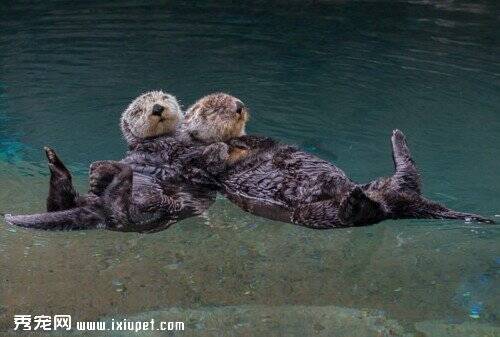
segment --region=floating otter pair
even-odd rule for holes
[[[200,214],[214,202],[216,194],[213,179],[201,167],[223,167],[221,155],[227,154],[228,145],[221,143],[206,145],[193,138],[186,128],[181,126],[183,118],[176,98],[159,90],[141,95],[131,103],[121,116],[121,128],[130,150],[125,158],[119,162],[109,161],[101,161],[91,164],[89,193],[82,196],[78,194],[72,184],[71,174],[51,148],[45,148],[51,173],[49,194],[47,200],[47,213],[14,216],[6,215],[7,222],[24,227],[55,230],[62,229],[80,229],[103,228],[119,231],[152,232],[161,230],[184,218]],[[235,125],[231,127],[232,132],[222,136],[221,141],[244,134],[242,119],[246,120],[247,113],[238,100],[234,100],[232,108],[225,104],[225,111],[217,115],[230,121],[227,115],[232,114],[237,116]]]
[[[133,151],[121,162],[99,162],[91,165],[91,191],[83,203],[69,211],[26,216],[9,217],[8,221],[25,227],[52,228],[48,223],[56,219],[57,224],[70,223],[70,228],[87,228],[88,218],[98,224],[106,223],[108,228],[118,230],[147,231],[161,230],[179,219],[196,214],[210,206],[213,199],[212,189],[218,190],[243,209],[256,215],[318,229],[370,225],[386,219],[411,218],[428,218],[459,219],[490,223],[494,222],[479,215],[453,211],[439,204],[426,199],[421,195],[420,180],[404,136],[398,129],[394,131],[391,139],[395,172],[392,177],[379,179],[364,185],[354,183],[340,169],[328,162],[291,146],[282,144],[269,138],[243,135],[248,113],[240,100],[225,94],[208,95],[197,102],[187,111],[185,121],[177,134],[172,136],[170,128],[167,137],[152,138],[155,128],[146,122],[132,123],[130,108],[125,111],[122,120],[122,130]],[[158,191],[137,193],[139,183],[143,176],[148,177],[148,187],[182,186],[181,190],[168,193]],[[166,198],[172,201],[165,203],[153,202],[154,207],[142,207],[137,205],[151,205],[151,200]],[[182,201],[195,202],[195,207],[184,207]],[[134,125],[141,125],[146,132],[135,130]],[[197,189],[198,194],[182,194]],[[171,199],[181,201],[177,207]],[[67,197],[55,189],[61,196],[64,201]],[[160,225],[166,219],[168,224]]]

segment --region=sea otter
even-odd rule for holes
[[[210,179],[195,165],[206,166],[221,166],[210,164],[224,154],[228,146],[222,143],[204,146],[177,129],[183,117],[176,99],[170,95],[157,90],[140,96],[131,103],[121,116],[121,128],[130,150],[127,156],[119,162],[103,161],[93,163],[90,168],[90,187],[88,195],[80,196],[73,187],[70,173],[52,149],[45,148],[51,173],[49,194],[47,200],[47,213],[30,215],[6,216],[6,221],[19,226],[42,229],[78,229],[101,228],[120,231],[150,232],[162,230],[181,219],[200,214],[214,202],[216,192],[210,186]],[[241,114],[241,107],[234,106],[235,113]],[[162,149],[161,153],[150,151],[158,147]],[[189,177],[190,183],[184,178]],[[226,103],[226,110],[230,109]]]
[[[230,147],[225,162],[225,166],[215,177],[221,192],[230,200],[248,212],[265,217],[317,229],[371,225],[386,219],[421,218],[459,219],[490,223],[494,222],[479,215],[453,211],[422,196],[420,178],[402,132],[394,129],[391,140],[395,172],[390,178],[380,178],[367,184],[358,184],[349,179],[343,171],[331,163],[292,146],[280,143],[267,137],[245,136],[236,137],[227,143]],[[186,113],[185,126],[197,139],[206,143],[220,141],[219,132],[225,125],[233,123],[228,117],[239,118],[237,116],[224,113],[224,105],[237,99],[225,94],[215,94],[203,98]],[[213,126],[215,120],[222,124],[217,128],[204,128],[206,124]],[[219,118],[220,114],[227,118]]]
[[[177,99],[173,96],[162,91],[152,91],[143,94],[132,101],[122,114],[120,124],[122,134],[128,145],[129,149],[132,149],[142,142],[151,139],[161,136],[170,137],[174,135],[183,117]],[[47,201],[47,211],[52,212],[73,208],[85,204],[87,196],[80,196],[73,187],[71,174],[52,148],[46,147],[44,149],[48,162],[50,173],[50,183]],[[89,192],[96,195],[101,194],[108,185],[116,172],[116,167],[109,166],[106,173],[104,161],[91,164],[89,172],[90,184]]]

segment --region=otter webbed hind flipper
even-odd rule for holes
[[[50,184],[49,191],[46,203],[48,212],[51,212],[65,210],[77,207],[79,196],[72,184],[72,175],[59,158],[54,150],[48,147],[44,147],[44,149],[48,162],[50,173]]]
[[[395,170],[395,172],[392,178],[396,182],[398,187],[402,190],[414,192],[421,195],[421,183],[419,174],[407,144],[405,135],[399,130],[395,129],[393,132],[391,139],[392,149],[392,154]]]
[[[494,220],[486,218],[480,215],[471,213],[461,212],[456,211],[448,208],[438,203],[426,199],[422,197],[419,197],[412,201],[412,206],[410,209],[410,214],[412,214],[414,218],[444,219],[451,219],[464,220],[468,222],[475,222],[491,224],[495,224]]]
[[[87,207],[79,207],[67,210],[27,215],[15,215],[5,214],[5,221],[9,224],[27,228],[45,230],[75,230],[94,229],[104,225],[104,219],[99,213]]]
[[[405,135],[398,129],[394,130],[391,138],[393,159],[395,167],[395,173],[390,179],[390,185],[385,185],[386,191],[380,191],[385,198],[388,208],[392,210],[392,218],[423,218],[446,219],[456,219],[493,224],[496,222],[480,215],[455,211],[440,204],[424,198],[421,193],[421,186],[420,177],[409,149],[407,145]]]
[[[35,214],[21,215],[16,215],[6,214],[5,217],[6,222],[12,225],[28,228],[44,230],[76,230],[93,229],[106,226],[105,210],[102,199],[95,193],[89,193],[84,198],[78,195],[73,187],[70,173],[59,158],[53,149],[46,147],[44,149],[46,153],[51,173],[49,195],[47,199],[47,206],[48,212]],[[91,183],[91,190],[102,191],[107,188],[102,185],[101,180],[108,184],[109,176],[102,173],[102,180],[92,176],[96,168],[91,166]]]

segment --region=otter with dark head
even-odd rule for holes
[[[392,138],[392,152],[396,171],[392,177],[378,179],[368,184],[361,185],[350,180],[342,170],[330,163],[315,156],[288,145],[282,144],[269,138],[253,136],[239,136],[229,141],[230,148],[226,157],[224,169],[214,178],[220,185],[220,191],[229,199],[248,212],[268,218],[319,229],[370,225],[386,219],[411,218],[425,218],[458,219],[490,223],[494,222],[479,215],[453,211],[422,196],[419,177],[404,136],[399,130],[394,130]],[[194,106],[189,117],[184,122],[184,127],[200,141],[210,142],[215,140],[206,127],[206,123],[214,130],[214,121],[221,124],[219,130],[239,122],[242,118],[233,113],[235,102],[241,102],[236,98],[221,93],[216,96],[208,96]],[[207,116],[215,113],[222,117],[211,117],[209,123]]]
[[[26,227],[44,229],[84,229],[101,227],[121,231],[151,232],[164,229],[181,219],[200,214],[214,202],[215,192],[209,187],[210,182],[198,177],[200,170],[190,164],[198,162],[202,165],[207,165],[213,161],[215,151],[220,152],[218,147],[196,147],[175,138],[183,117],[175,97],[160,91],[153,91],[140,96],[131,103],[121,116],[121,129],[131,151],[121,162],[103,161],[93,163],[90,168],[90,188],[88,194],[80,196],[73,187],[70,173],[52,149],[46,148],[51,174],[49,195],[47,201],[48,213],[14,216],[6,216],[7,222]],[[195,185],[186,181],[185,176],[196,178],[199,184]],[[158,153],[149,151],[157,147],[163,150]],[[204,163],[203,158],[209,158]]]

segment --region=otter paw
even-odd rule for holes
[[[222,161],[224,161],[228,158],[229,154],[229,147],[227,144],[220,142],[209,145],[205,148],[203,152],[203,157],[207,159],[208,162],[215,163]]]
[[[90,164],[89,175],[89,192],[94,194],[99,195],[106,189],[113,180],[113,178],[119,174],[123,169],[125,165],[117,162],[111,161],[98,161]]]
[[[242,149],[249,150],[250,148],[247,144],[238,138],[233,138],[229,143],[232,147],[236,147]]]
[[[132,149],[135,151],[144,152],[149,152],[149,153],[158,151],[160,148],[159,144],[156,143],[158,142],[150,141],[143,141],[139,143],[135,145],[136,146]]]

